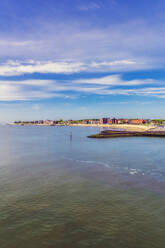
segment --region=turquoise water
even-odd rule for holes
[[[110,139],[89,139],[85,136],[101,131],[97,128],[75,127],[32,127],[0,126],[0,133],[0,235],[0,248],[7,248],[68,248],[72,247],[125,248],[164,248],[165,240],[164,231],[165,227],[165,139],[159,138],[148,138],[138,137]],[[69,139],[72,132],[72,140]]]

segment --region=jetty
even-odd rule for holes
[[[165,132],[164,130],[160,131],[161,130],[154,130],[138,131],[133,131],[121,130],[117,130],[113,129],[115,130],[104,130],[97,134],[94,134],[87,137],[90,138],[112,138],[129,137],[160,137],[165,138]]]

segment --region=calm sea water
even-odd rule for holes
[[[111,139],[88,139],[87,135],[99,132],[99,128],[73,127],[32,127],[0,126],[0,248],[83,248],[87,247],[94,248],[165,248],[165,242],[165,139],[136,137]],[[72,140],[69,138],[72,132]]]

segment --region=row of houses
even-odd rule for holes
[[[94,119],[76,120],[71,120],[63,121],[62,119],[58,121],[54,120],[37,120],[24,122],[18,121],[20,122],[15,122],[15,124],[20,124],[24,125],[28,124],[33,125],[47,125],[51,126],[59,124],[60,125],[80,124],[92,124],[96,125],[113,124],[134,124],[138,125],[147,123],[151,122],[150,120],[140,119],[127,119],[105,118],[102,118],[98,119]]]
[[[149,121],[150,120],[140,119],[121,119],[111,118],[113,119],[107,118],[101,118],[100,120],[100,124],[134,124],[138,125],[148,123]]]
[[[35,120],[33,121],[16,121],[13,123],[20,125],[56,125],[58,122],[54,120]]]
[[[99,125],[100,123],[100,125],[109,124],[134,124],[138,125],[142,124],[149,123],[150,120],[142,119],[121,119],[111,118],[113,119],[109,118],[99,118],[101,119],[96,120],[98,119],[87,119],[79,121],[79,123],[86,124],[95,124]]]
[[[101,124],[99,125],[108,124],[134,124],[138,125],[142,124],[149,123],[150,120],[142,119],[121,119],[111,118],[113,119],[109,118],[101,118],[99,119],[87,119],[75,121],[69,120],[64,123],[67,124],[77,123],[82,124],[93,124],[97,125]]]
[[[37,120],[32,122],[34,123],[32,124],[36,124],[37,126],[37,124],[44,125],[53,125],[57,124],[57,121],[53,120],[38,120],[40,121]]]
[[[82,120],[82,124],[98,124],[96,125],[100,124],[100,121],[98,120],[92,120],[88,119],[90,120],[86,119],[88,120]]]

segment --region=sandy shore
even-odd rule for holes
[[[154,127],[143,125],[139,125],[123,124],[108,124],[110,125],[106,124],[103,125],[99,124],[100,125],[94,124],[73,124],[68,126],[80,126],[91,127],[89,126],[93,127],[97,127],[108,128],[106,129],[110,128],[119,129],[123,129],[127,131],[138,131],[136,132],[140,131],[138,132],[142,131],[146,131]]]

